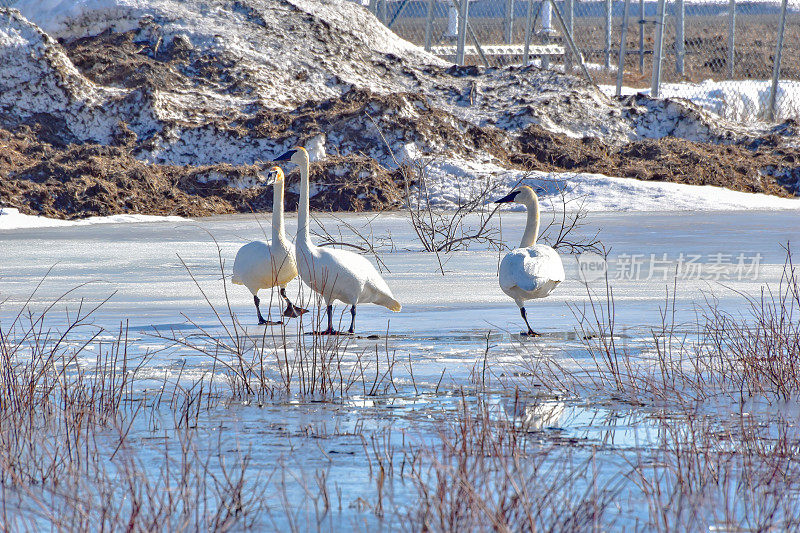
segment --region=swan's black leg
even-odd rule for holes
[[[520,307],[520,311],[521,315],[524,320],[528,330],[527,332],[523,332],[522,335],[533,336],[539,336],[540,334],[536,332],[534,332],[531,328],[526,315],[526,310],[524,307]]]
[[[351,310],[351,324],[349,329],[349,333],[352,334],[354,333],[354,329],[356,313],[356,305],[352,305]]]
[[[309,310],[293,305],[286,294],[285,288],[281,287],[280,290],[280,294],[287,304],[286,308],[282,315],[289,318],[294,318],[299,317],[303,314],[308,312]]]
[[[326,330],[318,332],[319,335],[336,335],[339,333],[333,329],[333,304],[329,304],[326,309],[328,326]]]
[[[254,301],[257,311],[259,321],[259,325],[275,325],[283,323],[279,321],[275,322],[265,320],[262,315],[260,309],[260,300],[257,295],[254,295]]]

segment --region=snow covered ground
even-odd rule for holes
[[[722,81],[706,80],[699,83],[663,83],[660,89],[660,98],[679,98],[688,100],[730,121],[742,123],[755,123],[765,120],[771,91],[771,80],[734,80]],[[800,81],[788,80],[780,80],[776,97],[775,121],[800,118]],[[640,93],[650,95],[650,87],[640,89],[628,87],[622,87],[622,96]],[[610,96],[615,94],[616,88],[612,85],[600,85],[601,91]]]
[[[134,214],[99,217],[90,217],[82,219],[72,220],[55,219],[42,216],[27,215],[22,213],[17,209],[5,207],[0,207],[0,231],[16,230],[34,228],[74,226],[85,226],[97,224],[121,224],[142,222],[179,221],[189,221],[190,219],[174,216],[159,216]]]
[[[740,192],[713,186],[703,186],[615,177],[585,173],[555,173],[510,171],[491,163],[451,159],[446,161],[432,160],[425,165],[428,176],[426,180],[427,198],[436,207],[455,207],[480,193],[487,183],[494,184],[499,195],[519,184],[528,184],[536,189],[544,209],[560,211],[565,202],[569,210],[582,209],[595,212],[623,211],[644,212],[758,210],[800,210],[800,198],[782,198],[770,195]],[[520,210],[525,206],[515,206]]]

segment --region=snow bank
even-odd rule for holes
[[[36,115],[49,115],[64,123],[70,135],[82,141],[89,140],[101,143],[110,142],[120,120],[133,120],[134,115],[138,116],[137,122],[147,116],[146,106],[142,107],[139,96],[130,91],[98,86],[87,79],[78,71],[55,40],[13,10],[0,10],[0,110],[20,120]]]
[[[527,184],[537,189],[543,209],[561,211],[566,200],[568,210],[575,210],[580,207],[589,211],[638,211],[642,212],[671,211],[779,210],[800,210],[800,198],[782,198],[769,195],[740,192],[713,186],[702,186],[614,177],[599,174],[579,173],[555,173],[510,171],[488,162],[480,163],[455,160],[431,162],[427,167],[428,177],[426,181],[431,203],[440,207],[454,207],[461,201],[480,193],[482,189],[490,185],[498,198],[518,184]],[[520,210],[525,208],[514,204],[508,208]]]
[[[133,214],[101,217],[91,217],[79,220],[65,220],[22,214],[16,208],[0,208],[0,231],[5,230],[70,226],[81,226],[99,224],[114,224],[147,222],[180,221],[184,222],[191,219],[174,216],[157,216]]]
[[[55,37],[69,40],[99,34],[108,29],[118,32],[138,30],[137,40],[162,40],[162,46],[168,46],[176,36],[186,37],[196,50],[210,52],[234,63],[233,69],[256,98],[273,107],[291,108],[309,99],[316,100],[341,95],[351,84],[385,93],[411,89],[413,79],[409,79],[400,86],[402,76],[377,76],[374,69],[389,58],[419,66],[432,65],[443,66],[447,63],[395,35],[363,7],[347,0],[305,0],[228,2],[195,0],[54,0],[42,6],[41,0],[20,0],[15,5],[27,18]]]
[[[700,83],[666,83],[661,85],[660,94],[661,98],[679,98],[688,100],[730,121],[744,123],[755,123],[765,119],[771,90],[771,80],[740,80],[722,81],[706,80]],[[779,82],[776,98],[775,119],[780,122],[789,119],[800,120],[800,81],[785,80]],[[638,89],[623,86],[622,95],[642,94],[649,95],[651,89]],[[611,85],[600,85],[601,90],[608,95],[615,95],[615,87]]]

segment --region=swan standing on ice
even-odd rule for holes
[[[292,244],[287,240],[284,229],[283,205],[284,201],[284,173],[278,166],[270,168],[268,180],[273,186],[272,240],[268,242],[256,241],[243,245],[237,253],[234,263],[232,282],[246,286],[253,295],[260,325],[272,325],[282,323],[268,321],[263,318],[260,309],[260,300],[257,294],[260,289],[270,289],[276,286],[280,286],[280,295],[286,302],[287,306],[282,316],[293,318],[299,316],[308,311],[293,305],[286,295],[285,286],[298,275]]]
[[[526,300],[546,297],[565,277],[562,261],[557,252],[552,248],[543,244],[536,244],[539,231],[540,221],[538,197],[531,187],[522,186],[494,203],[506,203],[513,202],[525,205],[527,209],[527,224],[519,247],[510,251],[501,261],[499,273],[499,284],[504,293],[514,299],[526,324],[528,331],[522,335],[536,336],[539,334],[532,330],[528,321],[524,305]]]
[[[351,324],[348,332],[353,334],[355,325],[356,305],[360,303],[375,303],[396,312],[401,311],[401,304],[394,298],[388,285],[370,261],[358,254],[344,250],[318,247],[311,242],[309,232],[309,155],[303,147],[297,147],[279,156],[275,161],[289,161],[298,165],[301,177],[300,196],[298,208],[298,225],[296,241],[296,255],[299,274],[301,279],[316,292],[320,294],[326,305],[328,326],[326,330],[318,333],[329,335],[339,334],[333,328],[333,301],[338,300],[351,306]]]

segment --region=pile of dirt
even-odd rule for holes
[[[512,162],[531,170],[587,172],[646,180],[663,181],[695,185],[716,185],[739,191],[771,194],[786,197],[800,195],[800,190],[795,174],[800,164],[800,148],[785,145],[779,137],[771,142],[755,143],[751,145],[701,143],[670,137],[654,140],[635,141],[619,147],[608,146],[595,138],[576,139],[554,134],[537,126],[529,126],[519,137],[520,153],[511,155]]]
[[[41,141],[31,127],[23,126],[15,132],[0,129],[0,205],[17,208],[24,213],[67,219],[118,214],[139,214],[196,216],[272,210],[272,187],[261,185],[260,166],[235,166],[224,164],[204,166],[184,166],[152,164],[135,159],[126,148],[85,143],[57,146]],[[386,171],[371,159],[357,156],[328,158],[325,162],[312,164],[312,176],[320,191],[311,198],[313,209],[345,211],[378,210],[397,208],[401,201],[399,174]],[[297,194],[289,192],[287,202],[289,208],[296,208]],[[289,185],[296,176],[290,175]],[[343,172],[347,173],[348,179],[343,179]]]

